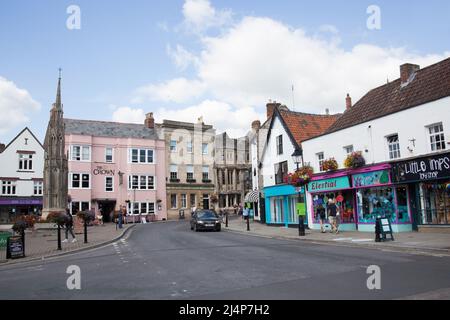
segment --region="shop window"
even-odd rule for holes
[[[389,136],[386,138],[387,140],[389,152],[389,159],[396,159],[401,157],[400,153],[400,149],[398,133],[394,135]]]
[[[271,208],[270,212],[271,216],[271,223],[282,223],[284,222],[284,218],[283,211],[284,213],[283,198],[281,197],[274,197],[270,199]]]
[[[428,130],[430,139],[431,151],[437,151],[446,149],[446,144],[445,140],[443,127],[442,123],[440,123],[428,127]]]
[[[419,186],[420,202],[421,224],[432,224],[437,225],[450,224],[450,192],[448,188],[447,184],[430,184],[424,183]]]
[[[313,197],[314,219],[314,223],[320,223],[320,220],[316,213],[319,206],[323,206],[325,210],[326,218],[328,220],[328,214],[327,205],[330,199],[333,199],[338,209],[340,223],[355,223],[355,212],[353,204],[353,192],[350,190],[341,191],[328,193],[324,193],[318,194]]]
[[[359,189],[357,192],[358,214],[358,219],[359,223],[375,223],[377,216],[383,216],[389,218],[393,224],[397,220],[395,206],[394,193],[392,187],[385,187],[383,188],[379,188]]]

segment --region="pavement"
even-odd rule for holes
[[[358,299],[450,299],[450,256],[427,256],[398,252],[382,251],[371,248],[342,246],[335,244],[252,236],[235,232],[195,232],[190,230],[188,221],[138,224],[125,237],[110,244],[93,249],[46,260],[14,265],[0,265],[0,299],[31,299],[74,300],[85,299],[108,300],[228,300],[232,301],[255,300],[291,300],[330,299],[335,300]],[[368,266],[379,266],[380,288],[371,290],[367,285],[369,281]],[[71,284],[73,266],[80,267],[80,289],[69,290],[67,283]],[[172,315],[173,310],[167,310],[167,315]]]
[[[134,226],[133,224],[125,224],[122,229],[116,230],[116,225],[111,223],[102,225],[88,227],[88,243],[84,243],[84,233],[75,233],[77,241],[73,243],[71,234],[67,243],[62,243],[62,250],[57,250],[57,229],[51,224],[39,225],[34,232],[27,229],[25,236],[25,258],[15,259],[6,259],[6,248],[0,248],[0,265],[9,264],[14,264],[31,261],[47,259],[53,257],[98,247],[112,242],[122,237],[128,230]],[[61,240],[65,240],[65,232],[62,228],[61,233]]]
[[[411,253],[435,254],[450,255],[450,233],[423,233],[417,232],[393,233],[394,241],[376,242],[374,233],[342,231],[336,234],[330,232],[322,233],[318,230],[306,230],[306,236],[300,237],[297,228],[289,228],[277,226],[268,226],[256,221],[250,221],[250,231],[247,231],[247,223],[240,217],[230,217],[228,228],[223,228],[227,231],[240,233],[255,236],[284,239],[296,240],[304,242],[309,242],[327,244],[337,244],[341,245],[365,248],[373,248],[386,250],[403,251],[407,251]]]

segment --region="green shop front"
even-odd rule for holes
[[[412,226],[407,185],[403,184],[394,185],[391,179],[389,164],[380,164],[378,165],[368,166],[357,169],[349,169],[315,175],[308,185],[307,195],[309,224],[311,229],[320,229],[320,222],[316,214],[318,206],[324,206],[326,210],[331,198],[338,207],[338,219],[341,231],[351,231],[374,232],[376,218],[380,216],[389,218],[394,232],[406,232],[412,230]],[[327,211],[325,224],[329,224]]]
[[[305,195],[304,188],[295,188],[294,186],[287,184],[283,184],[263,188],[263,192],[265,197],[265,205],[266,225],[276,225],[288,227],[291,226],[298,226],[298,218],[299,214],[305,216],[304,221],[305,225],[308,225],[308,220],[306,214]]]

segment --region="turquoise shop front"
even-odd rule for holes
[[[306,211],[304,188],[300,188],[297,192],[296,188],[288,184],[282,184],[274,186],[266,187],[263,190],[265,198],[265,205],[266,225],[278,225],[287,227],[292,226],[298,226],[298,214],[297,207],[302,211]],[[308,220],[307,215],[305,215],[304,223],[308,226]]]

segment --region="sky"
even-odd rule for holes
[[[450,0],[419,1],[415,0],[317,0],[313,1],[295,0],[174,0],[162,1],[140,0],[38,0],[0,0],[0,143],[9,143],[26,125],[43,141],[51,107],[55,100],[58,68],[62,68],[62,96],[66,118],[143,123],[146,113],[153,112],[157,123],[167,119],[194,122],[201,116],[206,124],[213,124],[219,132],[227,131],[233,137],[244,135],[249,129],[253,120],[265,120],[265,106],[268,101],[277,101],[295,110],[309,113],[342,112],[345,108],[345,97],[348,92],[355,102],[371,89],[398,78],[400,65],[407,62],[419,64],[423,68],[450,56]]]

